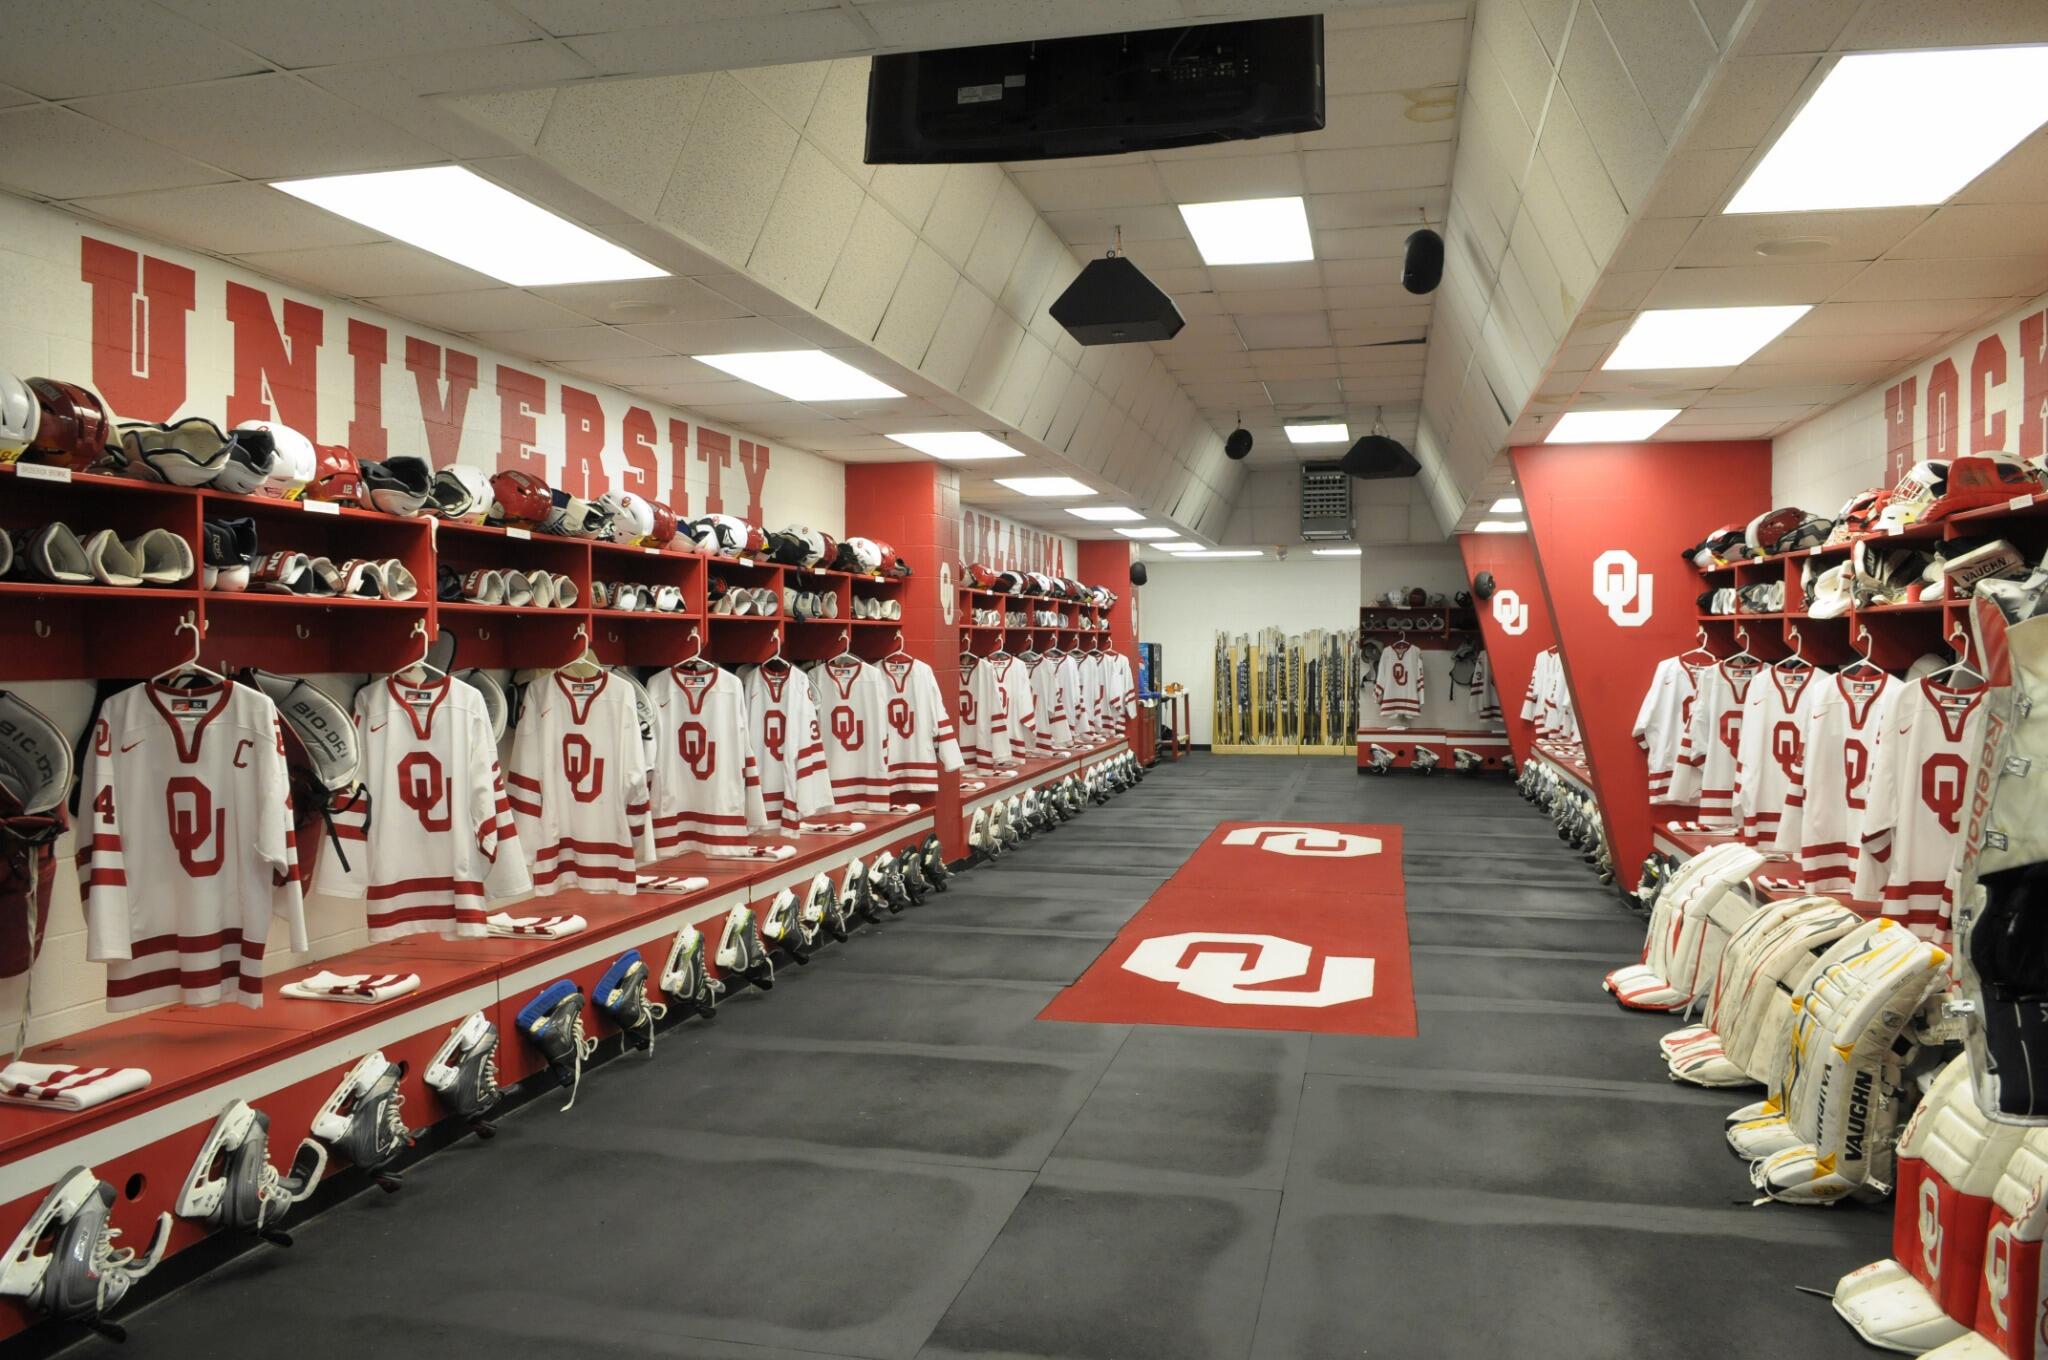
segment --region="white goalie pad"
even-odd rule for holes
[[[1729,1087],[1764,1083],[1768,1075],[1765,1065],[1756,1061],[1761,1036],[1773,1031],[1779,1019],[1789,1023],[1795,984],[1803,991],[1813,964],[1830,946],[1865,923],[1856,913],[1828,898],[1801,898],[1776,904],[1787,911],[1774,921],[1760,914],[1760,926],[1732,942],[1716,984],[1713,1026],[1696,1035],[1683,1030],[1666,1037],[1665,1052],[1672,1080],[1708,1087]]]
[[[1738,888],[1763,861],[1763,855],[1749,846],[1730,843],[1711,848],[1686,863],[1659,896],[1651,914],[1643,963],[1610,972],[1602,984],[1627,1009],[1674,1011],[1688,1008],[1711,978],[1734,921],[1747,919],[1756,908]]]
[[[1893,1150],[1892,1131],[1900,1112],[1900,1070],[1895,1044],[1925,999],[1947,981],[1947,952],[1899,927],[1873,933],[1862,950],[1820,972],[1806,992],[1789,1063],[1787,1128],[1796,1141],[1759,1160],[1751,1169],[1752,1183],[1767,1196],[1785,1203],[1828,1204],[1863,1189],[1871,1179],[1889,1179]]]
[[[1870,1345],[1915,1355],[1965,1335],[1975,1314],[1995,1189],[2022,1140],[2023,1129],[1991,1122],[1975,1105],[1966,1058],[1959,1057],[1944,1067],[1907,1125],[1899,1143],[1891,1257],[1843,1276],[1834,1293],[1834,1308]]]

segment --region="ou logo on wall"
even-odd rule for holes
[[[1224,836],[1222,844],[1234,846],[1251,846],[1269,853],[1305,857],[1348,858],[1375,855],[1381,852],[1381,842],[1375,838],[1313,827],[1253,826],[1233,829]]]
[[[1522,636],[1528,629],[1528,609],[1514,590],[1499,590],[1493,597],[1491,607],[1493,616],[1508,636]]]
[[[1641,570],[1634,556],[1625,550],[1616,549],[1603,552],[1593,563],[1593,594],[1597,602],[1604,606],[1613,622],[1622,627],[1641,627],[1649,621],[1653,611],[1653,574]]]
[[[1320,1008],[1372,998],[1374,987],[1374,960],[1369,957],[1326,956],[1320,981],[1314,991],[1253,991],[1257,985],[1309,976],[1314,953],[1309,946],[1287,938],[1263,934],[1188,932],[1145,939],[1120,966],[1134,974],[1177,987],[1181,991],[1221,1004]]]
[[[949,626],[953,624],[956,616],[956,592],[954,588],[952,567],[950,561],[942,560],[939,567],[938,589],[944,623]]]

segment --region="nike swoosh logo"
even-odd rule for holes
[[[370,729],[372,733],[384,730],[388,723],[374,724]]]
[[[142,744],[141,739],[136,742],[124,745],[120,749],[123,754],[131,751]]]

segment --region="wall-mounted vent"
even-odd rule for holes
[[[1303,463],[1300,470],[1300,533],[1304,541],[1350,539],[1353,529],[1352,500],[1352,480],[1337,463]]]

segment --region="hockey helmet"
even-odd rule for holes
[[[643,540],[643,545],[659,548],[667,548],[677,538],[679,525],[678,519],[674,512],[662,502],[649,502],[653,523],[652,527]]]
[[[1686,560],[1701,570],[1712,569],[1730,558],[1738,546],[1746,546],[1745,527],[1729,525],[1713,531],[1683,554]]]
[[[489,517],[490,522],[529,529],[539,527],[552,512],[552,493],[545,483],[524,470],[512,469],[494,474],[490,480],[492,506]]]
[[[907,578],[913,573],[909,563],[894,549],[893,544],[880,540],[875,540],[880,560],[880,569],[883,574],[898,578]]]
[[[1497,589],[1496,579],[1490,571],[1480,571],[1473,580],[1473,594],[1478,600],[1484,601],[1491,598]]]
[[[779,564],[800,567],[804,565],[810,553],[810,544],[801,536],[785,531],[776,531],[768,534],[768,559]]]
[[[1021,575],[1013,571],[1005,571],[997,573],[990,588],[997,593],[1008,594],[1020,593],[1023,582]]]
[[[352,451],[342,445],[321,445],[316,448],[316,471],[303,492],[303,499],[324,501],[347,505],[358,505],[363,498],[363,486],[359,465]]]
[[[1923,460],[1910,467],[1893,488],[1873,528],[1879,532],[1896,532],[1910,527],[1926,518],[1928,511],[1945,492],[1950,463],[1946,460]]]
[[[36,398],[25,383],[10,373],[0,370],[0,462],[14,461],[34,440],[40,424],[40,409]]]
[[[275,421],[244,421],[231,433],[239,438],[243,431],[263,431],[269,435],[275,456],[274,463],[260,490],[264,494],[283,499],[298,499],[306,485],[312,481],[317,469],[317,455],[313,443],[296,429]],[[236,455],[230,450],[231,463]]]
[[[1405,604],[1410,608],[1421,608],[1426,606],[1428,602],[1427,592],[1419,587],[1410,587],[1406,592]]]
[[[1849,541],[1856,536],[1874,531],[1889,498],[1890,492],[1880,487],[1855,493],[1846,501],[1827,540],[1830,545]]]
[[[603,493],[594,504],[608,518],[610,535],[618,541],[632,545],[640,545],[652,534],[654,527],[654,510],[651,502],[634,492],[620,490]]]
[[[840,569],[859,574],[878,574],[883,567],[880,547],[871,539],[856,536],[848,538],[841,543],[836,564]]]
[[[456,674],[453,678],[475,689],[483,696],[495,738],[502,740],[509,721],[509,707],[505,691],[487,670],[473,668]]]
[[[210,485],[228,459],[228,437],[212,422],[202,417],[189,417],[173,424],[129,423],[120,427],[116,462],[151,479],[186,487]]]
[[[743,555],[766,560],[770,551],[770,545],[767,533],[759,526],[745,524],[745,545]]]
[[[817,567],[823,565],[825,558],[825,535],[804,525],[791,525],[786,527],[783,533],[800,540],[804,548],[804,555],[795,565],[807,567]]]
[[[45,378],[29,378],[26,385],[38,403],[38,430],[26,451],[33,460],[84,469],[103,456],[112,442],[112,425],[105,407],[97,395],[78,384]]]
[[[417,456],[399,455],[379,461],[359,459],[359,469],[370,506],[385,513],[405,517],[413,517],[422,514],[432,495],[434,475],[426,460]]]
[[[278,462],[277,446],[272,431],[264,426],[239,426],[229,433],[225,459],[210,484],[215,489],[239,495],[253,494],[264,487]]]
[[[492,499],[490,481],[482,469],[470,464],[458,462],[439,469],[435,474],[431,492],[434,513],[445,519],[473,523],[481,522],[489,511]]]
[[[973,563],[966,568],[965,576],[970,585],[975,589],[988,590],[995,589],[998,573],[980,563]]]
[[[2031,496],[2042,490],[2042,484],[2026,464],[2008,455],[1978,455],[1958,458],[1950,462],[1943,492],[1926,510],[1923,520],[1934,521],[1965,510],[2003,504],[2021,496]]]
[[[1830,524],[1795,507],[1785,507],[1768,511],[1749,522],[1745,531],[1745,541],[1754,556],[1767,556],[1819,545],[1826,537]]]

